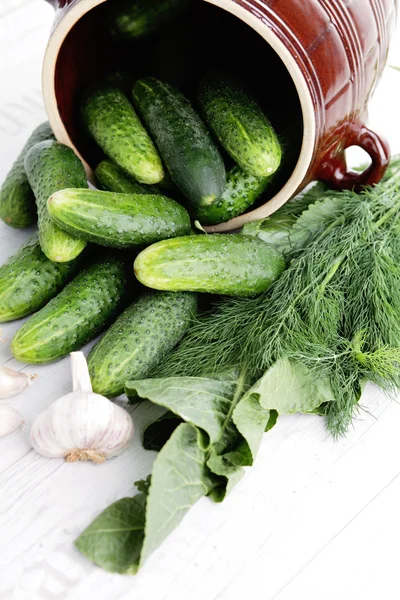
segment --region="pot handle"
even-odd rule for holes
[[[317,173],[317,179],[325,182],[332,187],[338,189],[353,189],[358,192],[365,186],[373,185],[379,182],[382,178],[390,162],[390,149],[386,140],[363,125],[359,126],[355,125],[352,129],[347,141],[346,148],[352,146],[359,146],[369,154],[372,162],[366,170],[360,173],[348,171],[344,150],[340,153],[335,155],[332,154],[328,155],[322,160]]]

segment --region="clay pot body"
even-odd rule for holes
[[[224,11],[228,32],[230,22],[239,20],[241,27],[251,28],[251,35],[258,38],[254,46],[257,55],[244,55],[243,62],[248,62],[254,76],[260,82],[259,93],[271,94],[268,76],[268,57],[272,51],[282,67],[282,80],[290,80],[282,93],[282,102],[288,96],[296,96],[301,127],[297,142],[293,144],[293,161],[288,174],[266,203],[226,223],[213,227],[213,231],[230,231],[249,221],[268,216],[312,181],[317,179],[326,181],[335,188],[355,188],[379,182],[389,162],[389,150],[386,141],[366,127],[368,102],[377,84],[385,64],[391,37],[394,31],[397,0],[206,0],[193,0],[197,7],[208,4],[204,11],[214,10],[218,18]],[[82,132],[77,105],[80,93],[89,80],[98,75],[114,50],[104,44],[104,12],[106,0],[52,0],[56,12],[55,22],[44,61],[43,86],[46,108],[56,136],[62,142],[72,146],[92,168],[97,158]],[[365,172],[355,174],[347,171],[344,150],[353,145],[362,147],[371,157],[371,164]],[[262,42],[268,51],[265,56],[258,45]]]

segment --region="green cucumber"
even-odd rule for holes
[[[48,212],[55,223],[60,227],[71,234],[88,241],[104,246],[119,248],[125,248],[152,243],[159,240],[188,234],[191,229],[190,217],[184,207],[173,200],[161,195],[125,194],[94,190],[66,189],[58,192],[49,198],[48,205]]]
[[[280,165],[282,156],[282,149],[275,131],[257,103],[238,81],[231,78],[218,75],[214,75],[202,81],[199,90],[199,101],[206,120],[224,148],[242,169],[257,177],[267,177],[276,172]]]
[[[104,160],[96,167],[95,172],[96,180],[101,190],[112,192],[134,194],[160,194],[160,192],[155,186],[143,185],[131,179],[121,168],[109,161]]]
[[[39,364],[59,360],[70,352],[78,350],[114,320],[125,303],[129,281],[126,267],[120,258],[110,256],[101,258],[90,265],[78,275],[54,298],[43,308],[29,319],[16,334],[12,342],[11,349],[15,358],[21,362]]]
[[[55,141],[44,141],[32,147],[25,157],[25,168],[29,182],[35,195],[38,213],[39,240],[42,250],[49,260],[56,262],[68,262],[76,258],[86,246],[86,242],[69,235],[52,222],[47,209],[48,198],[57,191],[70,186],[84,188],[88,187],[85,171],[81,162],[71,149]]]
[[[35,224],[37,220],[37,213],[35,199],[24,168],[24,160],[27,153],[35,144],[45,140],[54,139],[52,131],[48,122],[45,122],[38,126],[30,136],[7,176],[0,190],[0,218],[8,225],[15,228],[25,228]]]
[[[257,238],[238,234],[213,234],[209,235],[189,236],[161,241],[143,250],[137,257],[134,264],[134,271],[138,280],[148,287],[160,290],[177,291],[194,291],[235,296],[252,296],[263,292],[277,279],[284,269],[284,261],[280,253]]]
[[[155,184],[163,180],[164,172],[161,160],[148,134],[132,106],[122,90],[111,85],[105,84],[91,88],[86,95],[82,105],[82,112],[84,123],[91,135],[106,155],[130,175],[142,184]]]
[[[170,192],[177,196],[181,195],[170,178],[169,173],[166,172],[163,180],[158,185],[143,185],[134,180],[125,173],[120,167],[109,161],[104,160],[96,167],[95,174],[99,189],[120,193],[141,194],[163,195],[163,192],[168,193]]]
[[[66,263],[56,263],[49,260],[42,251],[36,235],[26,243],[0,267],[0,322],[6,322],[24,317],[38,310],[59,292],[73,275],[79,265],[77,260]]]
[[[159,150],[174,183],[195,207],[209,205],[222,195],[226,182],[226,175],[223,161],[209,133],[199,117],[188,101],[181,93],[171,86],[153,78],[146,78],[137,81],[133,89],[134,100]]]
[[[266,189],[272,177],[257,177],[244,171],[239,167],[235,165],[227,174],[227,184],[221,197],[213,204],[209,206],[198,208],[196,213],[196,217],[203,225],[212,225],[224,222],[244,213],[257,199]]]
[[[88,359],[88,365],[94,392],[110,397],[114,397],[123,393],[125,382],[131,379],[139,379],[147,377],[151,370],[155,368],[180,340],[188,329],[197,309],[197,299],[195,294],[187,293],[154,293],[144,295],[128,307],[90,352]]]
[[[189,0],[118,0],[112,3],[108,21],[110,32],[117,38],[122,40],[141,39],[153,33],[169,23],[187,6]]]

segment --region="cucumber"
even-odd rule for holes
[[[70,235],[60,229],[51,221],[47,208],[47,200],[55,191],[71,186],[83,188],[88,187],[85,171],[81,162],[71,149],[55,141],[44,141],[32,147],[25,157],[25,168],[29,182],[35,195],[38,213],[39,240],[42,250],[49,260],[56,262],[68,262],[76,258],[86,246],[85,242]]]
[[[134,40],[143,38],[151,34],[172,21],[188,4],[188,0],[119,0],[112,4],[108,22],[110,31],[116,38],[123,40]]]
[[[0,218],[8,225],[15,228],[25,228],[35,224],[37,220],[37,213],[35,199],[24,168],[24,160],[27,153],[32,146],[42,141],[55,138],[54,137],[48,121],[38,126],[30,136],[7,176],[0,190]]]
[[[238,234],[214,234],[210,235],[188,236],[159,242],[143,250],[137,257],[134,264],[134,271],[138,280],[148,287],[160,290],[177,291],[194,291],[235,296],[252,296],[263,292],[277,279],[284,269],[285,265],[281,254],[276,250],[255,237]]]
[[[226,175],[223,160],[203,123],[188,101],[181,93],[171,86],[153,78],[146,78],[137,81],[133,89],[134,100],[159,150],[174,183],[195,207],[209,205],[222,195],[226,182]]]
[[[272,177],[256,177],[244,171],[240,167],[235,166],[227,173],[227,184],[221,197],[216,202],[209,206],[199,208],[196,214],[196,218],[200,220],[202,224],[208,225],[212,225],[224,222],[244,213],[266,189]]]
[[[109,161],[104,160],[96,167],[95,172],[96,180],[100,189],[112,192],[134,194],[160,194],[159,190],[154,186],[143,185],[129,178],[125,172],[121,168]]]
[[[88,357],[88,365],[94,392],[110,397],[114,397],[123,393],[126,380],[145,378],[162,360],[180,340],[188,329],[197,309],[197,299],[195,294],[187,293],[167,293],[145,294],[127,308],[97,344],[93,348]]]
[[[12,342],[11,349],[15,358],[21,362],[39,364],[55,361],[80,348],[115,319],[125,302],[129,281],[126,267],[120,258],[109,256],[102,258],[91,264],[71,281],[64,289],[43,308],[29,319],[16,334]]]
[[[85,98],[82,105],[82,112],[84,123],[91,135],[106,155],[115,163],[141,183],[148,184],[154,184],[163,180],[164,172],[161,160],[149,136],[129,101],[122,90],[109,84],[104,84],[90,89]]]
[[[282,155],[281,145],[272,126],[257,103],[237,80],[219,75],[214,75],[202,81],[199,87],[199,102],[206,120],[224,148],[242,169],[257,177],[271,176],[280,166]]]
[[[124,248],[147,244],[163,239],[184,235],[190,232],[191,228],[190,218],[185,208],[173,200],[161,195],[123,194],[94,190],[66,189],[58,192],[49,198],[48,205],[49,214],[55,223],[66,231],[83,239],[104,246],[119,248]]]
[[[66,263],[54,263],[43,254],[36,234],[0,267],[0,322],[6,322],[24,317],[38,310],[59,292],[73,275],[79,265],[77,260]]]

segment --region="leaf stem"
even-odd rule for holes
[[[227,426],[231,419],[233,412],[241,397],[243,393],[244,389],[245,377],[244,372],[242,372],[238,379],[237,385],[233,399],[228,412],[226,416],[223,424],[221,428],[221,434],[220,439],[222,439],[225,430]]]

